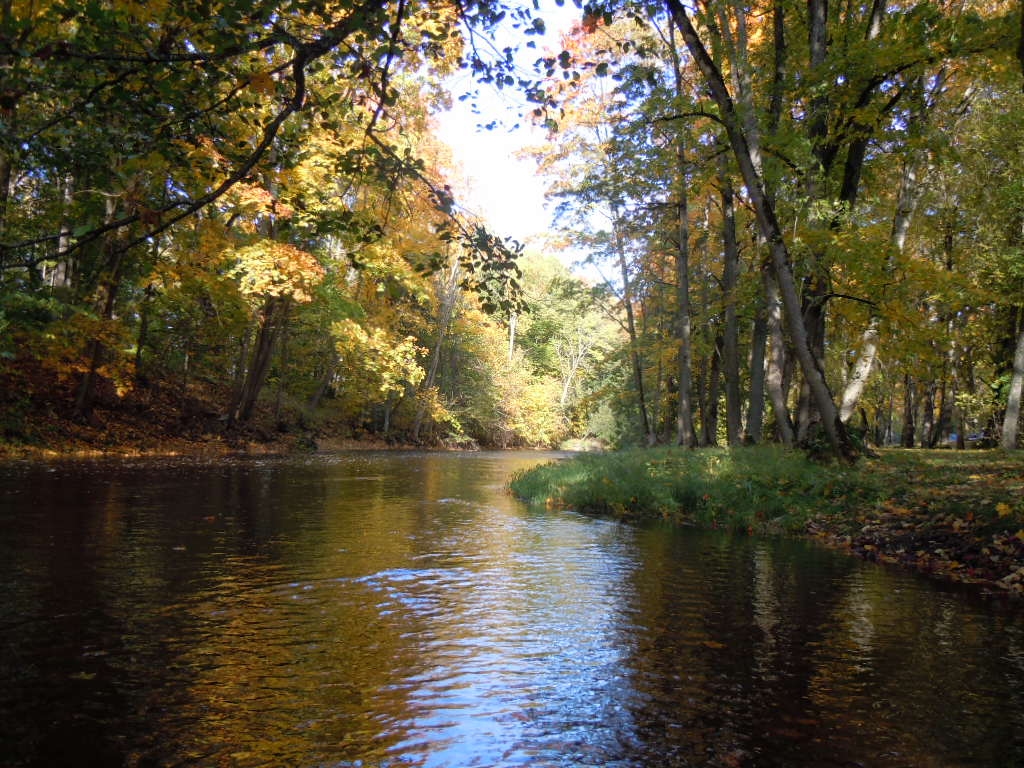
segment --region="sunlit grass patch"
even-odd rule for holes
[[[876,499],[878,491],[870,476],[855,469],[827,467],[809,461],[802,453],[771,446],[735,450],[721,449],[690,451],[678,448],[638,449],[599,455],[587,455],[543,466],[516,476],[510,484],[514,493],[532,503],[622,517],[661,517],[679,522],[734,529],[800,530],[810,516],[843,506],[853,499],[867,501]]]
[[[905,564],[956,580],[979,581],[1024,595],[1024,455],[989,451],[922,451],[888,450],[853,467],[814,463],[798,452],[765,446],[752,448],[687,451],[675,448],[624,451],[605,455],[589,455],[525,472],[512,480],[512,490],[527,501],[629,519],[660,517],[681,523],[733,530],[804,533],[872,559]]]

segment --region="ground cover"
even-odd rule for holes
[[[1010,593],[1024,595],[1024,456],[988,451],[956,451],[886,450],[851,467],[815,463],[799,452],[768,446],[754,448],[689,451],[673,448],[582,455],[568,461],[551,463],[517,475],[510,483],[514,493],[529,502],[628,519],[663,518],[680,524],[729,529],[750,535],[777,534],[804,535],[872,560],[903,564],[958,581],[982,583]]]
[[[36,366],[24,366],[17,371],[0,369],[0,458],[40,458],[103,455],[216,455],[240,452],[287,451],[303,436],[282,419],[274,420],[271,413],[261,409],[251,423],[241,428],[229,428],[222,416],[229,392],[202,380],[193,380],[186,386],[168,386],[155,382],[119,394],[104,383],[98,387],[97,401],[88,419],[74,418],[74,390],[70,384],[58,386],[50,374]]]

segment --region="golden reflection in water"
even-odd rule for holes
[[[7,515],[0,561],[6,591],[0,635],[7,707],[2,712],[26,764],[44,764],[42,744],[77,744],[84,755],[128,765],[440,765],[663,765],[826,766],[848,761],[887,766],[1002,765],[1024,733],[1024,632],[1018,615],[991,610],[912,577],[791,542],[627,525],[518,506],[500,487],[515,463],[502,458],[400,455],[238,463],[207,468],[167,467],[30,484],[16,515]]]

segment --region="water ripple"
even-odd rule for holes
[[[6,591],[0,610],[0,709],[6,728],[0,750],[13,765],[61,765],[53,744],[94,764],[374,766],[832,766],[853,763],[887,766],[1007,765],[1024,761],[1024,630],[1019,612],[998,610],[964,593],[802,545],[624,525],[575,515],[526,510],[500,491],[504,477],[536,455],[439,456],[420,453],[339,456],[155,468],[142,462],[78,472],[14,473],[16,511],[1,518],[0,572]]]

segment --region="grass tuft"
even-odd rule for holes
[[[527,502],[625,518],[659,517],[681,523],[740,530],[802,531],[811,516],[843,508],[852,501],[869,504],[877,500],[881,491],[868,471],[820,465],[807,459],[802,453],[775,446],[760,446],[735,450],[717,449],[690,451],[679,448],[636,449],[596,455],[590,454],[541,466],[515,475],[510,484],[514,493]]]

